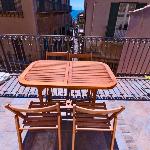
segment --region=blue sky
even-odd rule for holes
[[[84,8],[84,0],[70,0],[71,5],[73,10],[83,10]]]

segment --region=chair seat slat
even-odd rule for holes
[[[88,118],[95,117],[108,118],[108,116],[106,115],[102,115],[88,114],[80,113],[76,113],[76,118]]]
[[[84,128],[82,127],[87,128],[92,128],[90,127],[95,128],[101,128],[106,129],[104,128],[109,129],[112,127],[108,124],[100,123],[84,122],[80,122],[82,123],[78,123],[77,125],[78,129],[80,127]]]
[[[37,127],[46,126],[56,126],[57,122],[55,121],[43,121],[41,122],[37,121],[27,121],[29,122],[25,122],[24,125],[25,126]]]
[[[56,116],[50,117],[49,116],[41,117],[37,116],[39,117],[29,117],[24,120],[25,122],[32,121],[49,121],[47,120],[52,121],[50,120],[54,121],[52,120],[57,120]]]

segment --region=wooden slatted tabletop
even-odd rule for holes
[[[69,67],[70,67],[69,71],[68,86],[69,87],[75,89],[106,89],[113,88],[117,83],[116,79],[114,75],[108,66],[108,65],[105,64],[100,62],[90,61],[71,61]]]
[[[56,88],[79,89],[89,89],[92,95],[92,102],[94,102],[95,104],[97,90],[100,89],[108,89],[112,88],[117,84],[116,79],[114,75],[110,69],[106,64],[100,62],[88,61],[69,61],[49,60],[39,60],[41,61],[37,61],[30,64],[19,77],[19,80],[20,84],[24,85],[24,86],[37,87],[38,91],[39,99],[42,106],[43,104],[43,97],[42,92],[44,88]]]
[[[90,61],[69,61],[49,60],[39,60],[41,61],[37,61],[30,64],[19,77],[19,81],[22,85],[26,86],[35,87],[47,88],[46,87],[52,88],[56,87],[58,88],[79,89],[109,89],[114,87],[117,83],[116,79],[110,68],[105,64],[100,62]]]

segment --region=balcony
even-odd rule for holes
[[[23,18],[24,16],[23,15],[23,11],[6,11],[8,12],[1,11],[0,13],[0,17],[14,17]]]
[[[70,5],[66,4],[56,3],[57,2],[44,1],[43,5],[41,5],[37,6],[37,13],[41,14],[44,13],[52,13],[50,12],[57,13],[67,13],[71,12],[72,7]]]
[[[70,5],[66,4],[61,4],[57,5],[59,4],[54,4],[53,10],[57,13],[58,12],[64,12],[68,13],[71,12],[72,7]]]
[[[17,5],[12,1],[7,2],[3,1],[4,2],[0,2],[1,4],[0,8],[1,6],[0,13],[0,17],[14,17],[23,18],[24,16],[21,3],[22,2],[18,1]]]
[[[92,53],[92,57],[93,61],[100,61],[108,64],[116,76],[118,84],[115,88],[108,90],[98,90],[96,101],[98,102],[105,101],[111,109],[112,108],[121,105],[125,105],[126,110],[119,118],[118,130],[116,134],[116,140],[115,145],[116,149],[142,149],[146,150],[146,145],[148,145],[150,136],[149,131],[149,117],[150,113],[149,109],[150,105],[150,95],[149,91],[150,87],[150,80],[146,79],[144,75],[150,75],[150,56],[149,58],[150,50],[150,38],[117,38],[91,37],[75,37],[55,35],[41,35],[37,36],[33,35],[0,35],[0,72],[10,73],[10,78],[2,84],[0,86],[0,114],[2,123],[0,126],[1,133],[4,138],[0,141],[0,145],[5,146],[6,140],[8,144],[8,149],[14,147],[14,149],[18,149],[17,144],[17,139],[13,137],[16,136],[15,129],[12,118],[12,116],[2,107],[7,103],[15,104],[24,107],[28,105],[29,101],[33,100],[37,101],[38,93],[36,88],[26,87],[19,84],[18,79],[19,74],[32,62],[41,59],[45,59],[45,55],[46,51],[52,51],[76,53]],[[96,150],[102,145],[102,148],[107,150],[109,146],[109,142],[110,135],[106,134],[86,133],[88,134],[81,134],[77,142],[77,146],[79,150],[85,149],[80,145],[87,145],[87,150],[93,148]],[[26,150],[37,145],[42,149],[43,148],[41,143],[47,143],[48,137],[52,137],[52,149],[55,149],[56,134],[52,132],[47,132],[47,134],[40,132],[36,134],[28,132],[24,138],[24,145]],[[64,143],[63,148],[67,150],[66,145],[71,149],[71,126],[68,122],[63,124],[63,135]],[[82,100],[86,98],[87,89],[83,90],[72,90],[70,99],[75,100]],[[66,99],[67,95],[67,90],[54,88],[52,91],[52,95],[53,99]],[[46,95],[46,90],[44,90],[42,95]],[[105,141],[104,143],[96,144],[100,141]],[[3,126],[3,122],[5,122],[6,126]],[[8,126],[8,120],[11,122]],[[12,128],[10,130],[10,124]]]

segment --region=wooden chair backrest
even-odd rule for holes
[[[111,120],[117,115],[122,112],[122,111],[126,108],[122,106],[114,109],[104,110],[106,109],[89,109],[77,106],[74,104],[73,107],[73,115],[74,115],[77,113],[75,112],[80,113],[85,113],[91,115],[97,115],[95,116],[101,115],[99,116],[103,115],[107,115],[111,114],[110,119]]]
[[[17,115],[23,119],[25,118],[25,115],[22,113],[38,113],[51,112],[55,112],[60,113],[60,107],[58,103],[56,103],[56,104],[51,106],[40,108],[33,108],[29,109],[19,108],[12,106],[9,104],[8,104],[4,107],[6,108],[12,112],[16,115]]]
[[[92,59],[92,53],[88,54],[73,54],[69,53],[69,60],[73,60],[71,59],[75,58],[79,60],[87,60],[91,61]]]
[[[69,52],[50,52],[46,51],[46,59],[47,61],[49,57],[60,57],[65,59],[63,60],[68,60],[68,56],[69,58],[68,53]]]

